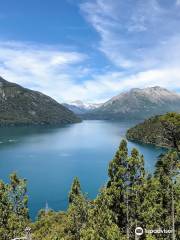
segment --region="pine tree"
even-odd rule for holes
[[[27,189],[26,184],[26,180],[24,179],[20,179],[15,172],[12,174],[10,176],[9,194],[10,201],[13,207],[13,211],[20,217],[29,219],[28,204]]]
[[[71,189],[69,193],[69,203],[72,203],[74,199],[76,196],[80,196],[81,194],[81,188],[79,180],[77,177],[75,177],[72,184]]]
[[[22,236],[23,232],[24,234],[24,229],[28,226],[29,222],[29,217],[27,203],[28,197],[27,199],[26,190],[26,182],[24,179],[20,179],[15,173],[10,176],[10,184],[4,184],[1,180],[0,185],[0,239],[4,240],[8,240],[18,236]]]
[[[166,137],[169,142],[171,142],[173,148],[174,148],[178,151],[180,151],[180,114],[179,114],[175,112],[171,112],[164,115],[160,117],[160,118],[164,131],[165,133],[166,131]]]
[[[87,199],[81,191],[81,187],[78,178],[75,178],[72,185],[71,190],[69,194],[69,207],[67,213],[67,223],[65,231],[69,233],[68,234],[72,240],[80,240],[81,238],[80,239],[82,229],[86,224],[88,220],[88,213],[89,203]]]
[[[174,222],[176,227],[177,224],[174,219],[177,211],[177,209],[173,207],[178,207],[176,206],[178,205],[173,203],[178,201],[177,191],[176,193],[175,188],[177,180],[177,176],[179,176],[180,167],[179,163],[180,163],[179,153],[175,151],[171,150],[169,152],[164,155],[160,156],[158,160],[156,165],[155,176],[158,179],[160,183],[160,188],[159,190],[161,194],[162,204],[161,209],[162,207],[162,221],[161,219],[162,228],[167,229],[173,229]],[[163,238],[167,240],[169,236],[165,237]]]
[[[115,223],[115,219],[116,217],[112,210],[108,209],[111,204],[111,198],[107,193],[107,189],[103,188],[95,200],[91,202],[90,208],[88,210],[88,220],[85,227],[82,229],[81,234],[81,239],[86,240],[99,240],[103,239],[110,240],[115,240],[124,239],[118,227]]]
[[[123,139],[120,144],[119,148],[115,155],[115,156],[111,162],[110,162],[108,171],[109,179],[108,183],[107,184],[107,191],[109,195],[112,198],[111,203],[110,209],[116,214],[117,218],[117,223],[124,233],[126,232],[127,224],[126,210],[127,204],[126,196],[127,188],[126,184],[127,180],[128,168],[128,163],[127,158],[128,160],[128,155],[127,142]]]
[[[175,209],[174,214],[175,220],[174,218],[175,222],[175,234],[178,240],[179,237],[180,239],[180,175],[178,175],[178,176],[175,183],[174,184],[174,209]]]
[[[158,179],[150,175],[149,175],[145,181],[144,185],[143,186],[142,194],[141,198],[143,199],[140,206],[140,215],[141,227],[144,229],[161,229],[162,225],[161,223],[162,221],[162,211],[163,213],[162,204],[162,198],[160,188],[161,188],[160,183]],[[147,239],[154,236],[150,235],[146,235]],[[157,239],[155,237],[151,239]]]
[[[0,181],[0,239],[4,240],[8,239],[9,235],[9,224],[8,220],[10,215],[11,215],[12,207],[10,204],[9,199],[7,188],[7,186],[4,182]]]
[[[131,156],[128,159],[128,178],[127,185],[128,205],[128,209],[129,223],[130,235],[130,239],[134,239],[134,236],[135,228],[142,225],[141,216],[140,218],[141,212],[141,205],[143,201],[143,188],[145,181],[145,180],[144,159],[142,155],[141,157],[138,151],[138,150],[134,148],[131,152]]]

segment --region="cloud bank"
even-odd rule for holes
[[[77,50],[73,51],[71,45],[69,49],[58,46],[30,43],[10,41],[0,41],[0,74],[9,81],[13,81],[36,90],[42,91],[61,102],[67,102],[79,99],[92,102],[102,102],[122,91],[135,87],[145,87],[157,85],[168,88],[173,90],[180,91],[180,30],[179,26],[180,20],[180,0],[174,0],[170,1],[162,0],[112,0],[88,0],[82,2],[79,6],[82,15],[89,26],[97,33],[99,37],[93,44],[93,51],[105,58],[109,63],[108,67],[104,65],[103,71],[95,71],[92,66],[91,62],[98,62],[98,59],[94,58],[86,52],[82,52],[79,45]]]

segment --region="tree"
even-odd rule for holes
[[[11,215],[12,207],[10,204],[8,196],[7,186],[4,182],[0,181],[0,239],[1,239],[5,240],[9,238],[9,224],[8,220],[10,215]]]
[[[29,218],[28,205],[28,199],[27,192],[26,181],[25,179],[21,179],[16,175],[18,174],[14,173],[10,175],[9,195],[9,198],[11,203],[13,207],[13,211],[20,217],[28,219]]]
[[[81,238],[80,239],[82,229],[84,228],[87,222],[88,218],[88,212],[89,204],[87,200],[84,196],[83,194],[75,196],[74,195],[72,203],[69,206],[67,213],[67,219],[65,231],[72,240],[80,240]]]
[[[69,193],[69,203],[72,203],[74,199],[76,196],[80,196],[81,194],[81,188],[79,180],[77,177],[75,177],[72,184],[71,189]]]
[[[161,122],[164,130],[164,132],[168,141],[172,143],[172,147],[176,149],[178,151],[180,151],[180,114],[173,112],[169,113],[167,113],[167,114],[160,117]]]
[[[26,182],[24,179],[20,179],[15,173],[10,176],[10,184],[4,184],[1,180],[0,185],[0,235],[0,239],[4,240],[8,240],[15,237],[20,236],[23,234],[25,229],[29,223],[29,217],[27,205],[27,201],[28,199],[26,193]]]
[[[142,188],[145,180],[144,159],[135,148],[131,151],[131,155],[128,157],[127,141],[123,140],[122,141],[119,148],[114,158],[110,163],[109,168],[109,180],[107,185],[108,193],[112,198],[112,203],[110,209],[116,214],[117,218],[117,223],[120,229],[122,229],[123,233],[126,233],[127,239],[134,239],[134,231],[136,226],[140,221],[140,207],[143,200],[141,196],[142,196]]]
[[[128,176],[126,184],[127,184],[127,189],[128,205],[128,209],[127,209],[129,218],[128,221],[130,235],[130,239],[134,239],[134,236],[135,228],[142,225],[142,220],[140,216],[141,214],[141,205],[144,199],[143,198],[143,188],[145,181],[145,177],[144,160],[143,156],[141,156],[136,148],[133,148],[130,156],[128,159]]]
[[[72,240],[79,240],[80,238],[80,236],[81,230],[86,223],[87,222],[88,214],[88,210],[89,204],[86,198],[82,193],[80,183],[77,177],[73,180],[73,181],[69,195],[69,207],[67,213],[67,222],[66,231]]]
[[[175,235],[178,237],[176,238],[180,237],[180,226],[179,228],[180,224],[180,175],[178,175],[178,176],[175,183],[174,184],[174,204],[175,202],[174,207],[175,211],[174,212],[175,220],[174,218],[175,222]]]
[[[142,187],[142,194],[141,198],[143,199],[140,205],[140,215],[141,227],[144,229],[161,229],[162,227],[162,211],[163,213],[162,205],[161,186],[159,180],[153,176],[149,175],[145,181],[144,185]],[[154,239],[152,235],[148,236],[147,234],[147,239],[152,239],[150,238],[151,236],[153,240]]]
[[[107,194],[107,189],[103,188],[100,193],[97,197],[91,204],[88,210],[88,220],[85,227],[82,229],[81,234],[81,239],[86,240],[99,240],[103,239],[110,240],[115,240],[124,239],[118,227],[115,223],[116,221],[116,217],[112,210],[108,209],[111,204],[112,197]]]
[[[180,161],[179,154],[177,151],[171,150],[170,151],[163,155],[161,155],[156,164],[155,177],[159,180],[160,184],[160,188],[159,190],[161,194],[162,204],[161,208],[162,210],[162,214],[161,223],[163,228],[166,229],[173,229],[175,223],[175,227],[177,224],[174,218],[176,214],[175,214],[178,210],[178,204],[176,204],[178,200],[178,196],[177,195],[179,191],[175,191],[178,189],[177,180],[177,176],[179,176],[180,168]],[[163,238],[168,240],[168,235],[167,238]],[[174,207],[174,203],[175,201],[175,205]]]
[[[116,152],[115,156],[111,162],[110,162],[108,171],[109,179],[107,186],[108,191],[107,192],[112,199],[110,209],[116,214],[117,218],[117,223],[124,233],[126,232],[127,223],[126,212],[126,199],[127,185],[126,185],[128,174],[128,155],[127,142],[124,140],[122,140],[119,147],[118,151]]]
[[[31,225],[33,234],[32,239],[34,240],[38,239],[49,240],[64,240],[67,234],[65,232],[67,217],[66,213],[62,212],[57,212],[50,210],[47,212],[44,211],[46,210],[41,210],[38,215],[38,217],[36,221]]]

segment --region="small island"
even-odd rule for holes
[[[180,114],[172,112],[173,113],[168,113],[164,115],[157,116],[150,118],[139,124],[129,129],[126,134],[127,139],[131,141],[136,141],[142,143],[148,144],[152,144],[157,146],[169,148],[175,148],[179,150],[180,150]]]

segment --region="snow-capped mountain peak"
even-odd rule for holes
[[[93,110],[101,106],[103,104],[91,103],[84,103],[80,100],[76,100],[74,101],[73,101],[69,103],[63,103],[64,106],[69,108],[72,111],[77,114],[83,114],[87,112],[88,111]]]

